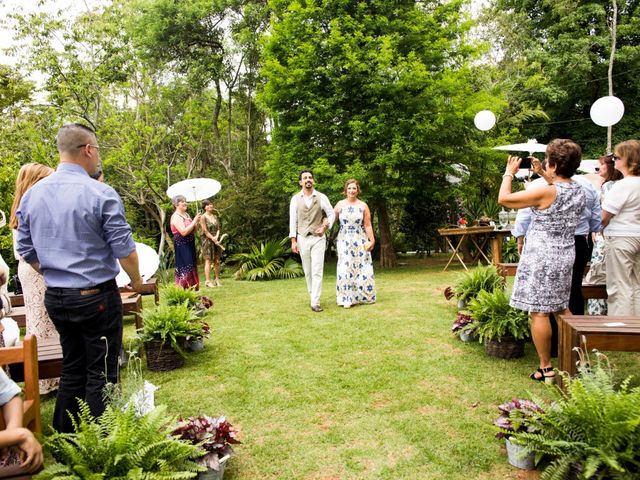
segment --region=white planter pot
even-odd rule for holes
[[[531,470],[535,468],[535,457],[533,452],[531,452],[524,447],[513,443],[507,438],[506,441],[506,445],[508,460],[511,465],[521,469]]]
[[[457,307],[460,311],[461,310],[465,309],[467,305],[467,301],[463,299],[459,299],[457,303]]]
[[[229,460],[230,456],[228,455],[221,458],[218,470],[210,469],[204,472],[200,472],[197,477],[198,480],[222,480],[227,461]]]
[[[460,337],[461,341],[466,342],[473,342],[477,340],[477,335],[473,332],[467,332],[464,331],[460,332]]]
[[[204,342],[203,338],[195,338],[193,339],[185,340],[184,346],[186,350],[193,352],[198,352],[203,350],[204,348]]]

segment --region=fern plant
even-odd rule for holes
[[[492,291],[496,289],[503,290],[505,283],[504,278],[500,276],[495,266],[491,264],[486,266],[480,265],[473,269],[463,274],[453,288],[456,297],[460,300],[469,301],[475,297],[482,291]]]
[[[178,305],[186,303],[188,307],[194,307],[199,303],[200,299],[199,294],[194,290],[190,288],[186,289],[178,285],[171,283],[173,284],[167,284],[161,288],[161,295],[167,305]]]
[[[593,369],[581,371],[581,376],[572,379],[565,372],[561,373],[567,392],[554,385],[547,385],[553,401],[552,406],[528,421],[537,433],[515,433],[513,440],[536,452],[536,463],[544,456],[552,459],[541,475],[541,480],[562,480],[573,474],[582,479],[640,479],[640,386],[630,387],[630,378],[626,378],[616,390],[612,373],[600,356]]]
[[[510,237],[503,245],[502,258],[504,263],[517,263],[520,256],[518,252],[517,239],[514,237]]]
[[[506,293],[502,289],[498,288],[491,291],[481,290],[476,297],[472,299],[467,308],[469,313],[474,320],[477,326],[476,331],[480,342],[487,340],[495,340],[499,341],[506,337],[512,337],[517,340],[525,339],[529,337],[529,325],[527,313],[509,306],[509,299]]]
[[[230,260],[240,262],[240,266],[235,275],[236,279],[245,279],[250,281],[295,278],[303,275],[303,269],[299,262],[290,257],[291,251],[288,245],[289,239],[286,238],[280,241],[269,241],[258,246],[252,246],[250,252],[246,253],[239,253],[232,256]]]
[[[124,410],[109,405],[102,416],[96,419],[91,416],[88,405],[80,400],[80,412],[74,423],[75,434],[55,433],[48,437],[45,444],[57,462],[46,467],[36,478],[42,480],[66,478],[70,480],[109,479],[119,480],[130,479],[186,479],[195,477],[203,468],[198,466],[195,460],[202,455],[201,449],[196,446],[172,436],[172,419],[167,417],[166,410],[162,405],[143,417],[137,418],[132,408]]]
[[[184,339],[189,336],[197,337],[203,335],[203,323],[196,315],[194,310],[188,307],[186,303],[175,305],[161,305],[148,309],[144,309],[142,315],[144,327],[138,333],[138,338],[143,342],[154,340],[160,340],[165,343],[169,343],[177,352],[182,352],[181,345]]]

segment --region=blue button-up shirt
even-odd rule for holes
[[[584,190],[586,200],[585,207],[582,212],[579,222],[576,228],[575,235],[587,235],[591,232],[599,232],[601,224],[601,208],[597,191],[593,185],[584,177],[577,175],[572,177]],[[523,208],[518,211],[514,229],[512,233],[514,237],[526,236],[532,220],[532,212],[531,208]],[[543,177],[533,181],[529,188],[533,188],[547,184]]]
[[[126,257],[135,250],[131,229],[125,218],[121,199],[114,189],[107,185],[92,179],[81,166],[73,163],[62,162],[53,174],[38,182],[25,193],[18,208],[17,252],[29,263],[39,262],[47,286],[62,288],[88,288],[115,278],[120,270],[117,259]]]

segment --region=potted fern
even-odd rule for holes
[[[66,478],[71,479],[105,478],[103,479],[146,478],[182,479],[195,477],[202,468],[195,462],[201,453],[199,448],[191,443],[182,441],[172,436],[172,420],[166,413],[166,409],[162,406],[158,407],[142,417],[137,417],[133,407],[124,410],[108,404],[103,415],[96,419],[91,416],[88,405],[82,400],[78,417],[74,424],[75,432],[70,434],[54,432],[46,438],[45,445],[56,462],[50,464],[36,477],[42,480]]]
[[[198,464],[208,470],[199,473],[199,480],[222,480],[226,464],[234,453],[232,445],[241,443],[237,438],[236,431],[223,415],[215,418],[204,415],[180,420],[173,430],[173,435],[182,440],[200,447],[205,452],[198,459]]]
[[[482,291],[492,291],[496,289],[504,289],[504,279],[498,272],[494,265],[488,265],[484,266],[480,265],[479,266],[467,272],[463,273],[455,285],[445,290],[445,296],[448,299],[454,296],[458,299],[458,309],[464,309],[468,303]]]
[[[202,316],[206,315],[206,310],[213,306],[213,302],[209,297],[200,294],[191,288],[186,289],[174,284],[166,284],[161,291],[161,295],[164,301],[168,305],[176,305],[185,304],[190,308],[196,309],[197,315]]]
[[[148,368],[153,371],[165,371],[174,369],[183,365],[184,361],[182,348],[186,338],[190,336],[197,337],[203,335],[203,322],[198,319],[194,311],[185,304],[174,305],[160,305],[153,308],[144,310],[142,314],[144,326],[138,333],[138,338],[144,343]]]
[[[518,358],[524,356],[524,344],[530,333],[528,315],[524,312],[510,306],[508,296],[500,287],[492,291],[482,291],[469,303],[468,308],[469,313],[477,325],[477,332],[479,341],[484,343],[487,354],[500,358]]]
[[[566,373],[560,372],[566,390],[562,390],[556,385],[545,385],[553,403],[541,414],[524,420],[526,424],[536,431],[518,431],[513,434],[513,440],[536,453],[536,462],[543,462],[544,469],[541,475],[542,480],[571,478],[580,479],[640,479],[640,386],[632,386],[631,377],[618,384],[605,356],[596,352],[597,362],[584,361],[585,352],[581,352],[582,362],[578,377],[570,378]]]

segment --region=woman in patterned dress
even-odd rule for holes
[[[44,306],[44,296],[46,288],[43,276],[35,270],[15,252],[16,234],[18,226],[18,220],[16,214],[21,200],[26,191],[38,181],[50,175],[54,170],[50,167],[36,163],[29,163],[22,166],[16,179],[14,199],[12,206],[9,224],[13,232],[15,257],[18,261],[18,275],[22,286],[25,309],[26,329],[26,335],[34,334],[39,342],[50,341],[59,341],[59,335]],[[49,393],[58,389],[59,378],[39,380],[39,389],[41,394]]]
[[[534,380],[553,382],[555,374],[551,362],[551,329],[549,313],[569,314],[568,308],[573,265],[575,257],[575,246],[574,233],[586,201],[582,187],[571,179],[580,164],[581,148],[572,141],[567,139],[557,139],[550,142],[546,150],[547,169],[544,173],[539,160],[532,159],[534,172],[542,174],[549,184],[513,193],[511,189],[512,179],[518,170],[521,158],[509,156],[499,193],[498,202],[508,208],[521,208],[532,207],[533,218],[517,270],[510,303],[512,307],[527,311],[530,315],[532,337],[539,359],[539,368],[529,376]]]
[[[195,230],[199,223],[201,215],[197,214],[192,220],[187,211],[188,205],[184,196],[179,195],[172,198],[172,203],[176,209],[170,220],[171,230],[174,238],[175,262],[175,283],[184,288],[190,288],[199,289],[199,279],[197,267],[197,260],[195,244]]]
[[[205,276],[205,286],[210,288],[215,287],[210,278],[211,264],[213,260],[215,286],[221,287],[220,277],[219,279],[221,254],[223,249],[220,243],[220,224],[218,219],[214,213],[214,204],[209,200],[203,200],[202,205],[204,213],[200,220],[202,235],[202,254],[205,260],[204,270]]]
[[[359,183],[354,179],[350,179],[346,182],[344,191],[346,199],[339,201],[334,208],[336,221],[339,221],[340,227],[337,239],[337,249],[338,255],[336,292],[337,304],[347,308],[359,303],[368,304],[375,303],[376,299],[375,283],[371,253],[375,244],[370,211],[366,203],[358,199],[360,191]]]
[[[605,253],[604,255],[605,245],[604,236],[600,233],[594,234],[594,244],[592,253],[590,269],[585,278],[583,283],[588,284],[606,284]],[[621,172],[615,169],[613,155],[611,154],[599,157],[598,175],[601,177],[603,182],[600,188],[600,202],[601,204],[605,195],[617,181],[623,177]],[[587,304],[587,311],[588,315],[607,315],[607,301],[604,299],[588,299]]]

